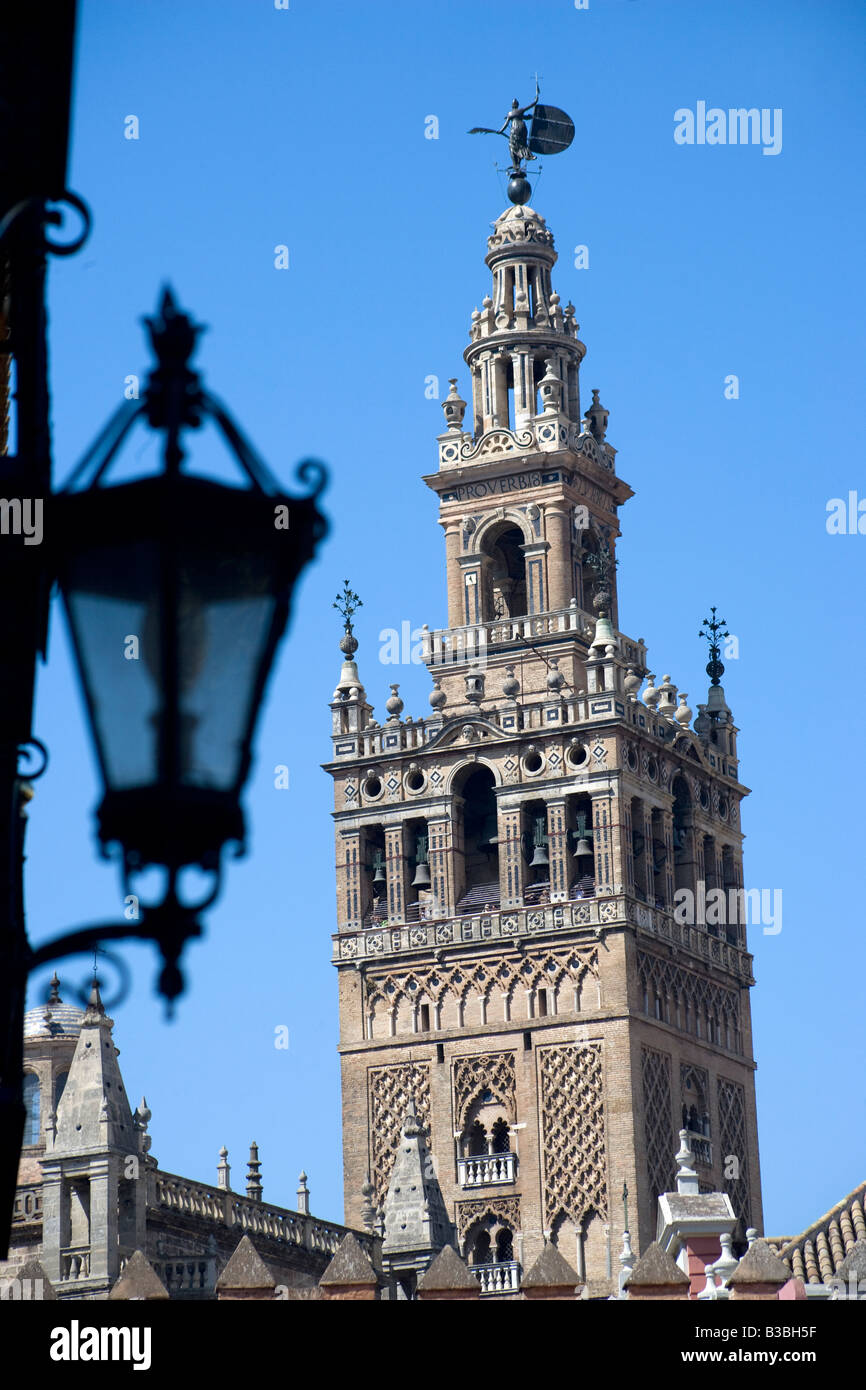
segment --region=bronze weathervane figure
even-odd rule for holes
[[[558,108],[542,105],[539,101],[539,86],[537,78],[534,102],[522,107],[515,98],[500,128],[473,127],[468,133],[486,133],[505,136],[508,140],[511,163],[509,171],[508,197],[513,204],[524,205],[531,195],[531,187],[526,177],[524,161],[533,160],[540,154],[554,154],[567,149],[574,138],[574,126],[569,116]],[[531,132],[527,129],[526,118],[531,118]]]

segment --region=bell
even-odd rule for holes
[[[429,887],[431,882],[428,859],[428,839],[426,835],[421,835],[417,837],[416,848],[416,871],[411,886],[420,887]]]
[[[586,816],[582,813],[577,816],[577,830],[575,833],[577,837],[577,841],[575,849],[572,856],[577,859],[584,858],[593,858],[594,854],[592,843],[587,837],[586,830]]]
[[[534,852],[529,867],[549,867],[549,859],[546,849],[545,818],[541,816],[535,819],[534,834]]]
[[[373,867],[374,871],[372,883],[386,883],[386,876],[384,864],[384,859],[381,851],[377,851],[374,860]]]

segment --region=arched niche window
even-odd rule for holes
[[[377,926],[387,917],[387,875],[384,827],[380,824],[364,826],[361,836],[361,847],[362,871],[360,876],[361,916],[364,925]]]
[[[652,894],[656,907],[663,908],[667,905],[666,892],[666,877],[667,849],[665,841],[664,823],[661,809],[652,808],[652,843],[649,849],[649,870],[652,876]]]
[[[429,854],[429,827],[424,818],[413,818],[405,825],[406,848],[409,876],[407,914],[407,921],[425,920],[438,915],[433,896]]]
[[[25,1122],[23,1140],[24,1145],[37,1145],[40,1141],[40,1120],[41,1098],[39,1078],[34,1073],[26,1073],[23,1079],[23,1096],[25,1107]]]
[[[492,1262],[491,1253],[491,1235],[488,1230],[482,1229],[477,1234],[472,1245],[470,1259],[472,1265],[485,1265]]]
[[[454,789],[458,798],[455,818],[463,834],[456,837],[455,864],[455,882],[458,914],[482,911],[486,907],[499,907],[500,897],[497,815],[493,773],[487,767],[474,765],[458,776]]]
[[[600,547],[599,535],[591,528],[582,533],[580,546],[575,567],[578,606],[586,612],[593,613],[592,603],[598,578],[597,566]]]
[[[523,617],[528,613],[528,597],[525,560],[523,549],[525,538],[521,529],[512,523],[505,522],[486,533],[482,541],[482,552],[487,558],[482,614],[484,621],[490,622]]]
[[[476,1119],[469,1128],[468,1137],[468,1156],[477,1157],[486,1155],[488,1151],[487,1144],[487,1130],[480,1120]]]
[[[633,878],[636,895],[644,901],[648,901],[648,873],[647,866],[651,847],[646,844],[644,804],[640,798],[632,798],[630,804],[631,826],[631,857]]]
[[[510,1153],[511,1143],[509,1127],[507,1121],[500,1117],[493,1125],[492,1136],[492,1150],[495,1155]]]
[[[514,1260],[514,1251],[513,1232],[507,1226],[503,1226],[496,1234],[496,1263],[508,1263]]]
[[[570,894],[572,898],[593,897],[595,893],[595,869],[592,800],[589,795],[582,793],[567,799],[567,818],[570,832],[568,861],[570,865],[571,883]]]
[[[685,778],[679,775],[673,780],[672,789],[674,798],[673,809],[674,871],[675,889],[687,889],[694,894],[696,889],[695,877],[693,811],[691,798]]]

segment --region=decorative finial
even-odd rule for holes
[[[218,1179],[218,1187],[226,1191],[230,1190],[230,1175],[231,1169],[228,1160],[228,1151],[226,1146],[222,1146],[219,1152],[219,1163],[217,1167]]]
[[[358,647],[357,640],[353,638],[353,626],[352,619],[353,615],[363,604],[358,594],[351,589],[349,580],[345,578],[343,591],[337,594],[336,599],[332,606],[338,610],[343,616],[345,628],[345,636],[339,647],[350,657]]]
[[[720,659],[721,652],[720,640],[730,635],[726,628],[726,619],[716,619],[717,608],[713,605],[710,611],[712,616],[703,620],[702,626],[698,635],[709,643],[710,660],[706,667],[706,671],[710,678],[712,686],[718,686],[725,669]]]
[[[678,1167],[676,1178],[677,1184],[677,1192],[682,1195],[699,1195],[699,1181],[697,1173],[693,1168],[694,1154],[689,1144],[688,1133],[686,1129],[679,1130],[680,1148],[676,1156]]]
[[[55,971],[50,981],[50,993],[47,1001],[48,1005],[55,1005],[63,1002],[59,994],[60,982],[59,977]]]
[[[261,1165],[258,1155],[258,1146],[254,1140],[250,1146],[246,1192],[248,1198],[255,1201],[262,1201],[262,1180],[260,1174]]]
[[[310,1196],[307,1184],[307,1174],[303,1169],[299,1175],[299,1185],[297,1191],[297,1210],[304,1215],[309,1215],[310,1209]]]
[[[622,1197],[624,1213],[624,1231],[629,1232],[628,1199],[628,1191],[627,1182],[624,1181],[623,1188]]]

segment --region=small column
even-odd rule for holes
[[[534,388],[530,394],[528,379],[531,368],[529,356],[526,351],[512,351],[514,391],[514,430],[522,430],[526,428],[535,412]]]
[[[459,562],[462,546],[462,524],[458,519],[445,523],[446,563],[448,607],[448,621],[450,628],[463,625],[463,578]]]
[[[521,546],[525,559],[528,616],[544,612],[551,606],[548,600],[546,573],[549,563],[550,544],[546,541],[533,541]]]
[[[428,816],[428,856],[431,878],[431,890],[434,901],[441,915],[452,915],[455,909],[452,824],[445,810]]]
[[[551,902],[568,901],[572,868],[571,863],[565,798],[547,802],[548,857],[550,862],[550,894]]]
[[[400,923],[404,921],[407,897],[407,861],[406,861],[404,828],[402,824],[385,828],[385,846],[387,885],[388,917],[390,923]]]
[[[592,796],[594,867],[596,894],[601,895],[613,892],[614,884],[613,826],[614,804],[609,792],[606,791]]]
[[[548,609],[555,610],[567,607],[572,597],[573,569],[571,550],[571,518],[564,504],[550,504],[545,509],[546,536],[551,546],[547,556],[547,571]]]
[[[362,926],[363,906],[363,896],[361,875],[366,869],[361,863],[361,838],[358,829],[339,833],[337,844],[340,857],[337,865],[338,875],[338,923],[352,929],[358,929]]]
[[[522,815],[520,803],[497,798],[497,833],[499,841],[499,863],[501,904],[503,908],[522,906],[525,876],[525,863],[522,846]]]

